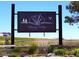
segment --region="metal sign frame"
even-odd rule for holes
[[[59,32],[59,45],[63,45],[63,44],[62,40],[63,42],[62,34],[62,5],[58,5],[58,15],[57,13],[59,20],[59,30],[58,28]],[[15,4],[12,4],[11,13],[11,44],[14,45],[14,31],[17,29],[14,29],[14,25],[15,17],[16,13],[15,15]]]

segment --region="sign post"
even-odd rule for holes
[[[58,9],[59,15],[58,13],[59,21],[59,45],[63,45],[62,39],[63,41],[62,34],[62,6],[60,5],[58,5]]]
[[[11,10],[11,14],[12,12],[11,17],[11,44],[14,45],[14,24],[15,12],[15,5],[13,3],[11,7],[12,7]]]

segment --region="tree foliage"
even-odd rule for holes
[[[68,23],[71,25],[75,24],[73,23],[78,23],[79,21],[79,1],[72,1],[69,3],[70,4],[66,6],[66,9],[70,11],[69,12],[73,15],[72,16],[68,16],[68,14],[65,18],[65,21],[63,22]]]

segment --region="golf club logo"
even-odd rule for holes
[[[45,19],[45,17],[41,15],[43,14],[40,14],[38,15],[31,16],[28,18],[23,18],[21,22],[23,24],[28,24],[37,26],[49,24],[52,24],[52,22],[46,22]],[[52,17],[48,17],[49,20],[52,20]]]

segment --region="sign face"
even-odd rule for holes
[[[28,12],[24,12],[20,11],[22,12],[18,12],[18,22],[17,20],[18,24],[17,22],[18,28],[18,32],[56,32],[56,12],[30,12],[26,11]]]

